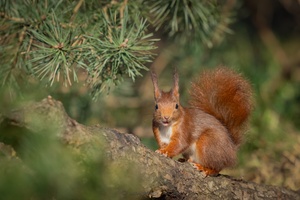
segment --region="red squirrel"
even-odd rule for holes
[[[190,107],[184,107],[180,104],[179,97],[179,80],[177,71],[175,70],[173,78],[173,87],[169,92],[165,92],[159,89],[157,76],[152,69],[151,76],[154,88],[155,109],[152,124],[153,132],[156,140],[159,146],[157,152],[171,158],[182,153],[183,157],[193,165],[197,169],[204,172],[206,176],[213,176],[218,175],[221,170],[234,165],[236,161],[236,153],[238,148],[242,141],[242,137],[246,127],[248,119],[252,109],[252,89],[250,83],[239,74],[228,68],[223,67],[212,70],[204,71],[191,85],[190,94],[191,98],[189,102]]]

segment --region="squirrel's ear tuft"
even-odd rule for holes
[[[174,68],[173,79],[173,87],[172,91],[174,96],[178,99],[179,99],[179,77],[178,75],[177,68]]]
[[[150,72],[152,81],[154,88],[154,97],[156,101],[161,95],[161,92],[158,86],[158,81],[156,73],[152,70]]]

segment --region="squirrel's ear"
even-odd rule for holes
[[[179,99],[179,78],[178,73],[176,68],[174,69],[173,80],[173,87],[172,91],[174,96],[178,99]]]
[[[151,75],[151,78],[153,83],[154,89],[154,97],[156,100],[161,96],[161,92],[158,86],[158,81],[156,73],[152,70],[150,71]]]

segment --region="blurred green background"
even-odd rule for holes
[[[255,93],[255,106],[248,131],[245,136],[245,140],[239,152],[239,160],[236,167],[222,171],[222,173],[231,175],[259,183],[283,186],[296,190],[300,188],[300,5],[299,1],[287,0],[274,1],[270,0],[261,1],[257,0],[241,0],[239,1],[230,1],[234,21],[229,24],[230,33],[223,35],[214,41],[214,47],[196,43],[188,43],[184,45],[171,38],[160,29],[154,33],[154,38],[160,38],[160,41],[155,43],[157,47],[153,62],[146,64],[148,68],[153,67],[157,71],[161,88],[168,90],[172,83],[172,72],[174,67],[178,67],[180,82],[181,104],[186,105],[191,80],[205,68],[211,68],[224,65],[240,72],[252,82]],[[5,112],[22,104],[29,101],[37,101],[49,95],[62,102],[69,115],[80,123],[87,125],[101,124],[101,126],[115,128],[121,131],[137,135],[145,145],[154,150],[157,146],[152,134],[151,124],[154,105],[152,86],[148,71],[140,71],[144,76],[137,78],[134,83],[131,78],[124,76],[124,82],[114,89],[108,95],[103,94],[94,102],[88,92],[88,87],[84,84],[85,72],[79,73],[78,79],[82,81],[67,87],[55,83],[52,87],[44,87],[30,79],[26,81],[34,83],[28,88],[24,87],[21,96],[12,99],[7,92],[1,99],[1,111]],[[149,30],[155,29],[150,26]]]

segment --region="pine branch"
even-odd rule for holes
[[[77,76],[77,69],[85,66],[80,64],[83,63],[83,59],[80,59],[79,55],[80,51],[77,50],[81,48],[80,43],[80,32],[69,27],[63,28],[60,24],[55,13],[52,11],[51,17],[44,21],[38,30],[31,29],[30,33],[36,42],[32,44],[33,47],[30,52],[30,59],[28,60],[29,66],[36,77],[37,76],[41,80],[47,77],[49,85],[52,86],[55,79],[59,81],[61,76],[63,76],[64,84],[67,85],[67,84],[72,85],[71,76],[74,81],[78,81]]]
[[[62,0],[57,3],[53,0],[42,3],[29,0],[22,4],[18,4],[14,1],[5,1],[1,10],[1,20],[5,22],[9,27],[9,32],[4,33],[9,43],[13,43],[18,39],[13,35],[16,31],[20,33],[19,41],[16,52],[9,51],[3,55],[4,59],[8,67],[0,72],[5,77],[11,77],[11,71],[17,65],[29,74],[34,76],[42,82],[49,86],[53,86],[55,81],[62,82],[66,86],[78,81],[78,69],[83,69],[87,71],[89,76],[87,81],[91,87],[91,93],[93,98],[97,98],[101,92],[105,91],[121,82],[124,76],[128,76],[134,81],[136,77],[141,75],[140,70],[147,70],[144,64],[151,61],[152,55],[151,50],[155,48],[154,42],[158,40],[151,39],[152,34],[147,32],[148,23],[134,10],[131,11],[129,16],[128,6],[136,10],[136,7],[126,1],[102,1],[100,9],[97,1],[79,1],[75,4],[71,3],[62,4]],[[6,43],[2,43],[4,48],[7,48]],[[32,12],[24,12],[34,8]],[[19,16],[23,16],[21,20],[17,20]],[[4,81],[4,85],[8,84],[8,81]],[[19,23],[17,28],[16,23]]]
[[[91,47],[90,51],[86,51],[89,62],[89,66],[88,69],[90,77],[89,82],[92,88],[92,96],[97,97],[102,91],[109,91],[111,87],[120,83],[124,74],[126,74],[134,81],[136,77],[141,75],[140,70],[147,70],[144,64],[146,62],[150,62],[153,54],[151,50],[155,49],[154,43],[158,39],[151,39],[152,33],[146,35],[147,21],[142,19],[138,20],[140,15],[136,15],[134,19],[130,19],[128,15],[128,9],[126,8],[122,19],[119,17],[122,15],[109,9],[107,12],[103,12],[104,24],[101,30],[102,34],[98,37],[85,35],[88,39],[87,44],[87,48]],[[133,23],[133,20],[137,21],[139,23]]]
[[[0,49],[4,51],[1,61],[6,67],[0,70],[0,76],[4,78],[3,86],[9,84],[9,80],[18,80],[18,77],[12,77],[19,74],[32,75],[47,86],[52,86],[56,82],[61,82],[66,86],[78,81],[79,68],[88,73],[87,81],[90,87],[92,96],[95,100],[103,92],[109,92],[111,88],[121,83],[124,77],[130,77],[134,82],[143,70],[147,70],[145,64],[152,61],[153,57],[152,50],[156,48],[154,45],[157,40],[152,38],[152,33],[147,29],[149,23],[145,18],[154,20],[154,28],[164,30],[171,38],[180,39],[184,44],[191,40],[193,45],[199,45],[199,41],[210,47],[225,33],[229,31],[228,26],[230,22],[230,8],[226,12],[222,12],[223,5],[214,0],[207,1],[189,0],[183,0],[115,1],[108,0],[99,2],[95,0],[70,2],[51,0],[44,2],[37,2],[33,0],[26,0],[22,4],[17,1],[3,0],[0,4],[0,19],[6,28],[0,29],[0,35],[4,38],[0,40]],[[19,73],[11,73],[20,69]],[[149,7],[151,12],[149,17]]]
[[[188,0],[152,0],[148,1],[145,1],[146,5],[150,7],[150,12],[152,15],[152,21],[157,30],[161,29],[165,32],[171,37],[178,39],[181,43],[185,44],[189,42],[195,43],[195,41],[198,41],[197,45],[199,45],[199,42],[203,43],[209,47],[212,47],[214,38],[219,37],[225,33],[230,31],[227,26],[231,20],[231,16],[226,13],[226,15],[222,15],[222,9],[223,5],[219,1],[213,0],[208,1]],[[220,26],[221,23],[224,26]]]

